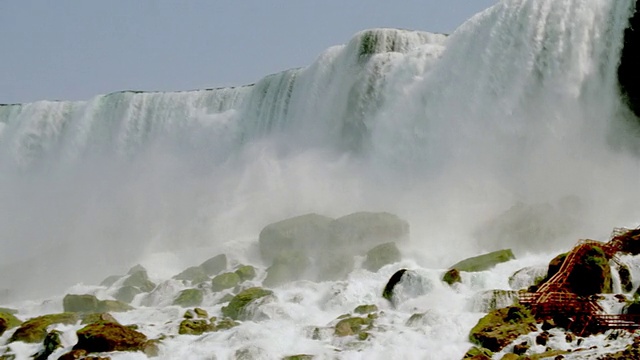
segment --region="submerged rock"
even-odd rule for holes
[[[28,343],[39,343],[43,341],[47,334],[47,328],[54,324],[73,324],[79,321],[80,317],[74,313],[61,313],[57,314],[53,314],[41,316],[30,319],[22,324],[13,334],[8,342],[20,341]]]
[[[375,272],[384,266],[390,264],[395,263],[401,260],[401,255],[395,243],[389,242],[377,246],[367,252],[366,258],[363,264],[364,268],[370,271]]]
[[[515,259],[515,257],[510,249],[503,249],[463,260],[450,267],[450,269],[456,269],[459,271],[472,272],[476,272],[488,270],[501,263]]]
[[[254,301],[266,296],[272,295],[274,293],[272,291],[257,287],[246,289],[234,296],[226,307],[222,307],[222,314],[225,316],[235,320],[241,320],[244,312],[247,306]]]
[[[78,342],[74,347],[75,350],[84,350],[89,353],[96,352],[127,351],[143,351],[147,342],[147,337],[143,334],[122,325],[111,323],[103,324],[90,324],[77,331]]]
[[[491,312],[482,318],[472,329],[470,333],[470,341],[494,352],[500,351],[507,345],[520,336],[525,335],[537,329],[535,319],[527,309],[521,306],[513,306],[505,308],[498,309]]]
[[[203,292],[198,289],[186,289],[182,290],[173,302],[173,305],[176,305],[184,307],[192,307],[201,305],[203,298]]]

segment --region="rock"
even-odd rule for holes
[[[41,316],[30,319],[22,324],[13,334],[8,342],[21,341],[28,343],[39,343],[44,340],[47,334],[47,329],[50,325],[57,324],[73,324],[79,321],[80,319],[78,315],[74,313],[62,313],[58,314],[53,314]]]
[[[202,263],[199,267],[204,271],[206,275],[211,276],[215,275],[226,269],[228,262],[227,258],[225,254],[221,254],[209,259]]]
[[[44,348],[34,355],[34,360],[47,360],[50,355],[57,349],[62,347],[62,343],[60,339],[61,332],[54,330],[45,336],[44,343]]]
[[[491,360],[493,355],[491,351],[487,349],[474,346],[475,347],[470,348],[464,356],[463,359],[485,360]]]
[[[454,269],[449,269],[443,276],[442,281],[450,285],[452,285],[455,283],[460,283],[462,280],[460,274],[460,273],[457,269],[453,268]]]
[[[228,306],[222,308],[222,314],[225,316],[235,320],[241,320],[246,307],[251,303],[256,300],[266,296],[272,295],[274,293],[272,291],[257,287],[253,287],[244,290],[239,293],[229,302]]]
[[[370,304],[372,305],[361,305],[355,308],[354,311],[355,313],[362,314],[366,314],[376,312],[378,311],[378,307],[376,305]]]
[[[366,258],[363,264],[363,268],[373,272],[377,271],[384,266],[390,264],[398,262],[401,260],[401,255],[395,243],[389,242],[377,246],[367,252]]]
[[[370,325],[372,322],[369,318],[354,317],[350,317],[340,320],[335,326],[335,336],[341,337],[359,334],[364,326]]]
[[[87,351],[78,349],[79,350],[72,350],[62,355],[58,360],[69,360],[86,359]]]
[[[331,224],[332,230],[331,240],[334,245],[352,254],[359,254],[374,246],[389,242],[404,241],[409,239],[409,224],[395,215],[384,212],[377,213],[371,212],[358,212],[337,219]]]
[[[536,344],[539,345],[545,346],[548,342],[550,337],[550,335],[547,331],[543,331],[543,332],[536,336]]]
[[[178,333],[182,335],[200,335],[206,332],[211,332],[216,330],[216,327],[210,323],[206,320],[184,319],[180,324]]]
[[[86,314],[82,316],[82,319],[81,324],[102,323],[114,323],[119,324],[119,323],[111,314],[107,313],[92,313],[90,314]]]
[[[78,343],[72,348],[75,350],[80,349],[85,350],[89,353],[98,352],[125,351],[143,351],[148,338],[141,333],[121,325],[112,323],[97,324],[93,323],[88,325],[77,331]]]
[[[240,277],[241,281],[245,281],[254,279],[256,276],[256,270],[253,266],[249,265],[239,266],[235,271],[235,273]]]
[[[473,328],[470,333],[470,341],[476,344],[495,352],[499,351],[518,337],[529,333],[536,330],[536,321],[527,309],[521,306],[511,306],[511,307],[495,310],[491,312],[481,319]]]
[[[202,303],[203,299],[203,292],[198,289],[185,289],[187,290],[182,290],[172,304],[184,307],[191,307],[198,306]]]
[[[227,273],[221,274],[214,277],[211,282],[212,286],[212,291],[216,292],[235,287],[237,285],[241,282],[240,276],[234,272]]]
[[[149,280],[146,270],[143,268],[139,268],[135,267],[130,270],[129,275],[125,280],[121,286],[133,286],[138,288],[144,292],[149,292],[153,290],[157,286]]]
[[[137,295],[144,292],[138,288],[133,286],[122,286],[114,296],[116,299],[125,303],[131,303],[135,297]]]
[[[222,319],[218,321],[215,325],[218,330],[226,330],[234,327],[240,325],[238,322],[234,321],[231,319],[225,318],[227,319]]]
[[[99,300],[95,296],[86,294],[82,295],[67,294],[63,299],[63,306],[64,312],[75,312],[84,313],[97,312],[99,307]]]
[[[0,336],[2,336],[6,330],[12,329],[19,326],[22,322],[12,314],[6,313],[4,312],[0,312]]]
[[[627,266],[623,264],[619,264],[617,269],[620,280],[621,288],[623,292],[628,293],[632,291],[633,289],[633,285],[631,277],[631,273],[628,266]]]
[[[612,240],[618,243],[621,252],[629,254],[636,255],[640,254],[640,229],[624,229],[619,235],[615,236]]]
[[[304,255],[311,249],[321,248],[327,244],[330,236],[331,227],[333,219],[317,214],[307,214],[284,220],[268,225],[260,232],[259,239],[259,244],[261,256],[265,262],[270,263],[274,261],[278,256],[284,252],[298,252]]]
[[[609,265],[609,261],[603,250],[599,246],[591,245],[587,245],[588,249],[586,253],[578,263],[574,267],[569,275],[567,280],[568,290],[581,296],[585,296],[603,293],[612,293],[612,283],[611,270]]]
[[[383,291],[382,297],[390,301],[392,301],[394,287],[400,282],[407,269],[402,269],[395,272],[387,283]]]
[[[98,307],[97,312],[125,312],[133,309],[134,308],[125,303],[115,300],[101,300]]]
[[[503,308],[514,305],[518,302],[518,294],[516,291],[508,290],[488,290],[478,293],[473,299],[473,307],[474,311],[483,312],[489,312],[496,309]]]
[[[290,282],[305,278],[311,264],[310,260],[301,252],[297,251],[290,251],[292,252],[282,253],[274,260],[272,265],[267,270],[267,275],[263,282],[263,285],[270,287],[278,286]]]
[[[510,249],[504,249],[473,257],[463,260],[449,267],[460,271],[471,272],[476,272],[488,270],[500,263],[515,259],[515,257]]]
[[[190,267],[186,269],[180,273],[174,276],[173,279],[179,280],[190,281],[194,284],[198,284],[210,280],[207,274],[203,268],[199,266],[195,267]]]
[[[344,279],[353,271],[355,265],[354,260],[354,256],[351,254],[347,254],[336,251],[328,250],[316,265],[317,268],[316,281],[334,281]]]
[[[117,275],[113,275],[104,279],[100,284],[100,286],[109,287],[116,283],[119,280],[124,276]]]
[[[137,264],[128,270],[127,275],[132,275],[139,272],[147,272],[146,268],[139,264]]]
[[[517,271],[509,277],[509,285],[512,289],[517,290],[529,288],[531,286],[539,284],[543,282],[546,276],[547,272],[547,268],[542,266],[532,266],[523,268]]]
[[[14,315],[18,313],[18,310],[10,308],[8,308],[0,307],[0,313],[4,313],[12,315]]]
[[[527,351],[530,347],[527,342],[522,342],[522,343],[514,345],[513,352],[514,354],[518,355],[522,355],[527,352]]]
[[[299,354],[297,355],[286,356],[281,360],[311,360],[315,357],[313,355],[303,354]]]
[[[522,359],[520,358],[522,357],[514,353],[507,353],[500,359],[503,360],[527,360],[531,358],[525,357]]]
[[[197,317],[202,318],[208,318],[209,316],[207,311],[203,309],[195,307],[194,310],[193,310]]]

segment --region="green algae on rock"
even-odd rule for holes
[[[235,296],[233,298],[226,307],[222,307],[222,314],[225,316],[235,320],[240,320],[247,306],[254,301],[263,297],[268,296],[273,294],[273,292],[269,290],[258,287],[252,287],[254,288],[249,288],[242,291]]]
[[[61,313],[57,314],[51,314],[37,317],[30,319],[22,324],[14,333],[8,342],[20,341],[28,343],[39,343],[43,341],[47,334],[47,329],[50,325],[57,324],[73,324],[79,321],[80,319],[79,315],[75,313]]]
[[[465,259],[451,266],[450,269],[456,269],[459,271],[472,272],[476,272],[488,270],[501,263],[515,259],[515,257],[511,249],[504,249]]]
[[[143,351],[147,341],[147,337],[143,334],[122,325],[111,323],[107,323],[101,324],[96,323],[88,325],[77,331],[78,341],[74,348],[85,350],[90,353],[95,352],[126,351]]]
[[[470,333],[470,341],[476,344],[495,352],[499,351],[518,337],[529,333],[536,330],[536,321],[529,311],[522,306],[518,305],[492,311],[482,318],[479,321],[472,329]]]
[[[239,267],[234,272],[240,277],[241,281],[245,281],[254,279],[257,276],[255,267],[249,265],[244,265]]]
[[[184,307],[191,307],[198,306],[202,303],[203,299],[203,294],[202,290],[196,289],[186,289],[182,290],[173,302],[173,305],[176,305]]]
[[[216,292],[235,287],[237,285],[241,282],[241,277],[237,273],[233,272],[225,273],[216,276],[212,279],[211,284],[211,290]]]
[[[22,322],[12,314],[8,313],[0,312],[0,336],[2,336],[6,330],[12,329],[19,326]]]

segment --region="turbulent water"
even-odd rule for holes
[[[267,76],[251,86],[167,93],[125,91],[78,102],[50,101],[0,106],[0,261],[4,265],[0,286],[13,294],[45,294],[80,281],[93,282],[138,262],[154,267],[160,276],[224,251],[240,259],[255,260],[255,241],[261,228],[272,221],[310,212],[338,217],[359,210],[394,212],[411,222],[411,243],[403,248],[407,264],[428,273],[477,252],[511,246],[526,264],[546,261],[526,253],[569,248],[579,237],[606,238],[613,226],[636,225],[639,217],[637,182],[640,173],[635,124],[620,95],[616,78],[625,29],[636,4],[630,0],[503,0],[467,21],[450,36],[405,30],[379,29],[360,32],[347,44],[328,49],[310,66]],[[406,358],[427,358],[434,349],[451,340],[442,359],[460,357],[466,349],[466,332],[478,316],[463,307],[468,292],[456,293],[438,286],[426,303],[432,308],[459,313],[453,325],[434,314],[434,333],[420,334],[381,336],[395,351],[407,350]],[[357,273],[344,285],[354,292],[347,304],[368,301],[398,265],[374,275]],[[505,273],[497,272],[469,289],[506,287]],[[344,310],[345,304],[316,310],[311,309],[300,323]],[[380,340],[364,352],[375,355],[388,344]],[[243,328],[248,338],[260,334],[264,330]],[[507,219],[510,215],[530,220],[533,225]],[[295,338],[296,321],[285,329]],[[442,326],[449,336],[434,336]],[[517,214],[518,206],[532,209]]]

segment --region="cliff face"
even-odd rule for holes
[[[624,46],[621,55],[620,64],[618,70],[618,77],[621,93],[625,98],[630,109],[640,118],[640,26],[640,22],[639,2],[636,0],[636,11],[629,21],[629,25],[625,31],[624,38]]]

